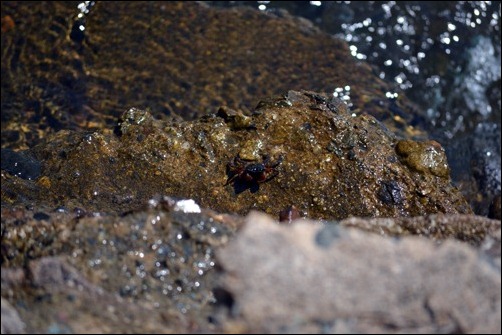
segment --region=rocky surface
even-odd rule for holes
[[[173,122],[155,120],[149,113],[134,108],[124,113],[114,135],[104,132],[82,133],[63,131],[25,153],[37,157],[43,164],[41,175],[35,182],[2,173],[2,196],[5,202],[43,204],[53,208],[61,206],[71,209],[81,205],[87,210],[119,213],[138,206],[158,193],[193,199],[203,206],[219,211],[245,214],[253,208],[275,215],[288,206],[295,205],[304,216],[317,219],[342,219],[350,216],[375,217],[417,216],[435,213],[471,213],[471,209],[460,193],[451,185],[446,157],[441,146],[435,141],[418,142],[398,139],[373,117],[366,114],[356,115],[350,113],[339,99],[307,91],[290,91],[285,95],[262,102],[252,114],[248,115],[226,108],[195,121]]]
[[[234,333],[265,332],[269,333],[312,332],[500,332],[500,221],[472,216],[461,216],[465,232],[477,228],[478,234],[455,241],[456,234],[445,231],[440,240],[432,241],[427,234],[391,238],[375,229],[375,233],[363,232],[359,227],[384,226],[374,220],[385,220],[388,227],[400,227],[402,219],[349,219],[336,223],[300,219],[288,224],[280,223],[261,213],[253,212],[244,220],[238,216],[223,215],[198,207],[195,203],[167,198],[155,198],[146,207],[122,216],[104,216],[50,213],[42,220],[32,210],[2,211],[2,333],[30,332],[171,333],[201,332]],[[414,226],[417,232],[430,230],[430,222],[445,222],[435,215],[425,218],[409,218],[405,226]],[[481,244],[477,240],[482,233],[485,237]]]
[[[423,217],[403,218],[385,218],[365,219],[353,217],[341,221],[340,224],[349,227],[356,227],[360,229],[377,233],[383,236],[398,236],[419,235],[437,241],[453,238],[463,241],[478,247],[484,242],[487,237],[492,236],[501,229],[500,220],[493,220],[482,216],[464,215],[450,215],[438,214]]]
[[[218,258],[225,270],[224,287],[233,298],[231,312],[237,315],[244,332],[271,333],[480,333],[501,332],[501,290],[500,271],[470,246],[449,240],[439,246],[425,238],[409,237],[392,240],[335,225],[318,226],[310,222],[297,222],[289,227],[280,226],[261,214],[255,213],[248,217],[247,222],[240,235],[219,253]]]
[[[319,30],[309,21],[291,16],[284,9],[262,12],[248,8],[225,9],[208,7],[200,2],[159,2],[126,4],[119,2],[80,3],[73,2],[29,3],[2,1],[2,52],[1,147],[17,150],[28,149],[50,134],[65,129],[110,131],[125,109],[132,107],[148,110],[157,119],[193,119],[214,111],[223,105],[238,111],[250,112],[263,97],[283,93],[291,89],[304,89],[338,95],[347,101],[355,113],[369,113],[402,138],[426,140],[429,136],[424,130],[426,115],[401,93],[398,99],[388,98],[386,94],[394,91],[392,85],[374,75],[369,64],[353,60],[346,43]],[[447,149],[453,178],[477,215],[488,215],[488,207],[500,193],[500,148],[495,144],[500,142],[500,136],[487,125],[480,125],[465,144],[460,138],[449,144],[447,139],[439,141]]]
[[[215,248],[224,245],[243,222],[241,218],[217,213],[201,208],[193,202],[163,197],[152,199],[145,208],[123,216],[96,216],[91,213],[83,214],[49,213],[42,219],[36,213],[22,209],[2,212],[2,296],[9,299],[25,324],[27,332],[96,332],[113,333],[178,332],[207,331],[212,329],[209,306],[216,301],[212,292],[216,285]],[[5,327],[13,328],[14,317]],[[2,308],[2,322],[6,320]]]
[[[25,326],[16,310],[12,307],[8,301],[2,297],[1,300],[1,334],[17,334],[24,333]]]
[[[371,74],[370,67],[351,58],[345,43],[321,33],[308,22],[291,17],[286,12],[262,13],[249,9],[221,10],[194,3],[100,3],[77,10],[76,3],[48,2],[25,5],[2,1],[2,90],[1,255],[2,333],[116,333],[381,332],[500,332],[500,303],[501,236],[500,221],[476,216],[450,179],[450,170],[443,148],[411,123],[421,117],[402,95],[398,101],[384,98],[388,85]],[[351,109],[332,94],[335,87],[350,92]],[[492,207],[492,217],[500,216],[500,198]],[[280,224],[253,210],[259,210],[281,220]]]

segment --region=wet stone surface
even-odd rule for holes
[[[216,284],[215,249],[225,244],[242,222],[241,218],[224,215],[203,209],[190,202],[164,197],[158,197],[151,200],[145,208],[122,216],[100,216],[88,215],[83,217],[62,213],[50,213],[50,219],[42,222],[32,218],[34,213],[21,209],[2,212],[2,297],[6,297],[17,306],[30,305],[28,309],[21,308],[19,312],[22,320],[26,322],[28,332],[48,332],[54,327],[64,327],[71,332],[88,331],[109,332],[111,327],[119,333],[172,330],[193,331],[199,329],[211,330],[209,306],[216,303],[212,291]]]
[[[346,227],[355,227],[359,229],[376,233],[383,236],[401,236],[418,235],[426,237],[432,240],[441,241],[449,239],[455,239],[466,242],[474,246],[479,247],[485,242],[487,238],[495,238],[500,246],[500,239],[497,234],[500,234],[501,225],[499,220],[495,220],[480,216],[466,215],[453,215],[436,214],[427,216],[408,218],[372,218],[365,219],[352,217],[333,224],[336,226],[339,225]]]
[[[292,16],[283,10],[266,12],[245,8],[223,9],[210,7],[200,2],[165,2],[139,3],[103,2],[77,5],[71,2],[34,3],[2,2],[2,124],[2,148],[22,150],[32,147],[48,135],[64,129],[110,132],[125,109],[133,106],[151,112],[156,119],[194,119],[223,107],[230,127],[241,129],[252,127],[245,115],[265,96],[280,94],[291,89],[304,89],[341,95],[351,106],[352,112],[372,114],[402,139],[424,140],[431,137],[425,132],[428,116],[402,94],[396,99],[386,95],[394,90],[393,85],[377,77],[369,65],[354,59],[346,43],[318,29],[310,21]],[[485,134],[495,132],[482,130],[470,137],[474,144],[460,145],[461,139],[438,141],[447,149],[453,179],[477,214],[488,216],[488,207],[495,197],[500,195],[500,147],[486,148],[501,141],[489,138],[478,140]],[[333,11],[337,4],[330,4],[330,16],[337,17]],[[432,94],[419,89],[414,95]],[[479,152],[491,156],[479,157],[473,151]]]
[[[232,120],[212,113],[196,121],[174,122],[156,120],[147,112],[134,108],[125,112],[118,124],[116,135],[105,132],[80,133],[63,130],[29,151],[43,164],[42,175],[35,182],[2,173],[3,202],[43,204],[50,208],[64,206],[68,208],[81,207],[90,212],[120,213],[139,206],[158,193],[196,200],[201,205],[218,211],[245,214],[254,208],[275,215],[293,204],[303,216],[316,219],[342,219],[350,216],[375,217],[417,216],[435,213],[471,213],[471,209],[459,192],[451,185],[445,155],[437,142],[400,141],[373,117],[366,114],[353,116],[338,99],[307,91],[290,91],[260,104],[259,108],[247,116],[250,127],[236,129]]]

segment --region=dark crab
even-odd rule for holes
[[[255,183],[263,183],[272,179],[279,174],[277,168],[282,162],[283,158],[282,154],[276,161],[272,162],[271,163],[269,155],[265,155],[261,163],[258,163],[244,160],[237,156],[227,165],[227,169],[230,175],[225,185],[227,185],[238,179],[244,182]]]

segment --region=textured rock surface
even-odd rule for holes
[[[2,296],[11,306],[2,304],[2,320],[4,329],[23,329],[28,332],[69,332],[130,333],[243,332],[258,331],[249,321],[247,314],[238,314],[242,303],[247,311],[249,301],[256,299],[283,313],[302,313],[295,322],[278,326],[280,319],[260,321],[268,332],[377,331],[414,332],[479,331],[478,324],[493,328],[485,303],[500,304],[500,294],[490,286],[493,272],[500,274],[500,222],[472,216],[460,216],[447,225],[447,219],[438,216],[388,219],[348,219],[341,222],[314,222],[302,219],[291,224],[280,224],[263,215],[251,214],[244,229],[242,217],[225,215],[202,209],[190,202],[161,197],[152,199],[145,208],[122,215],[97,215],[91,212],[34,212],[26,209],[2,210]],[[344,315],[333,322],[325,310],[314,316],[323,305],[332,303],[320,298],[317,293],[328,299],[330,294],[322,291],[327,288],[339,293],[334,303],[343,306]],[[276,291],[302,300],[286,307],[267,290]],[[399,240],[393,236],[421,234],[437,241],[406,237]],[[447,241],[438,246],[447,237],[460,239],[476,246],[477,251],[467,243]],[[458,293],[468,279],[473,285],[462,294]],[[463,319],[464,308],[472,308],[471,319]],[[233,246],[223,250],[220,259],[214,255],[231,241]],[[390,322],[378,329],[374,323],[382,319]],[[417,319],[405,310],[417,308]],[[384,236],[354,230],[359,228],[373,231]],[[261,318],[263,311],[252,311],[254,318]],[[486,285],[486,292],[477,291],[480,285]],[[423,300],[426,293],[430,293],[430,300]],[[341,227],[352,225],[352,230]]]
[[[64,213],[49,213],[42,221],[34,218],[40,216],[28,210],[2,211],[2,295],[16,308],[28,332],[43,333],[51,332],[96,333],[148,333],[209,331],[215,328],[210,319],[211,313],[210,307],[214,302],[213,289],[216,285],[215,248],[226,244],[242,221],[240,217],[234,217],[199,208],[196,204],[165,198],[151,200],[148,208],[122,216],[95,216],[91,213],[68,214]],[[9,318],[4,318],[4,306],[2,303],[2,321],[8,329],[15,329]],[[6,309],[7,317],[12,314]]]
[[[313,332],[358,333],[390,333],[414,332],[425,333],[501,333],[501,290],[500,271],[482,257],[470,246],[449,240],[439,246],[426,239],[413,237],[393,240],[333,225],[321,227],[304,222],[287,227],[277,225],[263,214],[254,213],[247,218],[247,223],[238,237],[222,250],[218,257],[226,273],[224,286],[234,298],[233,311],[241,316],[246,331],[253,332],[309,333]]]
[[[484,242],[487,237],[492,237],[497,236],[497,232],[500,232],[501,224],[499,220],[493,220],[485,217],[469,215],[445,215],[440,214],[424,217],[402,218],[377,218],[373,219],[349,218],[340,222],[341,225],[348,227],[356,227],[365,230],[374,232],[384,236],[395,236],[418,235],[427,237],[433,240],[444,240],[449,238],[453,238],[467,242],[475,246],[479,246]]]
[[[119,135],[97,132],[84,134],[66,131],[60,132],[30,151],[43,163],[42,176],[35,182],[2,174],[2,198],[6,203],[31,202],[55,207],[63,205],[69,207],[80,206],[93,211],[117,212],[129,210],[147,201],[156,194],[165,194],[194,199],[203,206],[223,212],[234,212],[245,214],[252,209],[257,209],[276,215],[284,208],[294,204],[307,218],[342,219],[350,216],[373,217],[417,216],[435,213],[471,213],[471,209],[462,196],[450,183],[448,167],[443,149],[437,142],[400,141],[373,117],[366,114],[355,116],[348,112],[344,103],[338,99],[311,92],[289,91],[287,95],[262,102],[252,115],[247,116],[225,108],[198,120],[179,123],[154,120],[148,112],[132,109],[124,113],[116,131]],[[275,168],[278,176],[261,184],[238,177],[228,184],[235,171],[229,171],[228,163],[239,157],[248,163],[261,164],[267,155],[273,163],[283,157],[282,163]]]
[[[394,91],[393,87],[374,74],[369,65],[353,58],[346,43],[317,29],[312,23],[291,16],[284,11],[265,12],[244,8],[228,10],[208,7],[198,2],[155,2],[143,3],[101,2],[87,5],[68,2],[35,2],[29,3],[2,1],[1,70],[2,148],[25,149],[32,147],[48,135],[62,129],[97,130],[109,133],[124,110],[133,107],[149,110],[157,119],[192,119],[215,111],[223,105],[240,112],[249,112],[265,96],[280,94],[291,89],[306,89],[318,92],[336,93],[348,98],[353,112],[373,115],[401,138],[425,139],[429,136],[422,129],[428,118],[401,93],[397,99],[388,99],[385,93]],[[488,215],[488,206],[500,193],[500,135],[489,125],[479,125],[468,144],[456,139],[452,144],[446,138],[440,141],[449,154],[453,177],[477,214]],[[22,170],[20,175],[29,177],[37,174],[36,163],[29,163],[29,155],[20,160],[31,164],[31,168]],[[5,166],[2,158],[2,170],[20,173],[16,166]]]
[[[402,94],[397,101],[384,97],[390,86],[373,75],[368,65],[353,60],[346,44],[283,12],[265,13],[248,9],[220,10],[189,2],[99,2],[81,19],[75,2],[2,2],[2,151],[1,196],[2,332],[59,333],[186,333],[271,331],[283,332],[500,332],[500,222],[458,213],[471,213],[471,209],[451,183],[443,148],[435,141],[410,141],[427,137],[409,121],[421,118]],[[246,213],[255,208],[287,219],[282,227],[262,216],[251,216],[242,231],[243,218],[212,211]],[[249,166],[247,172],[267,181],[258,183],[234,175],[227,165],[240,155]],[[331,95],[299,90],[307,88],[317,92],[350,91],[352,111]],[[261,177],[259,164],[268,157],[278,165]],[[289,225],[287,221],[300,216],[325,220]],[[163,195],[196,199],[205,209],[192,202],[177,200]],[[490,215],[500,218],[500,197]],[[216,258],[214,254],[236,236],[236,240]],[[347,218],[351,216],[393,218]],[[463,242],[442,241],[453,238]]]

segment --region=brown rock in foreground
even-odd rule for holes
[[[500,272],[500,222],[468,215],[459,216],[374,219],[347,219],[340,223],[303,221],[302,225],[270,223],[268,217],[252,214],[247,218],[248,224],[242,229],[245,218],[216,213],[200,207],[192,201],[157,197],[142,209],[122,215],[100,215],[90,212],[39,212],[23,209],[2,209],[2,264],[1,279],[2,307],[2,331],[38,333],[58,332],[87,333],[166,333],[245,332],[251,330],[234,308],[245,302],[241,296],[221,281],[222,276],[241,282],[245,294],[269,301],[273,295],[260,296],[257,286],[277,285],[289,295],[306,294],[300,306],[314,315],[321,304],[310,304],[309,299],[324,287],[341,283],[343,290],[339,297],[345,307],[373,304],[368,318],[383,315],[393,323],[395,314],[386,317],[387,305],[377,305],[373,300],[371,288],[378,289],[379,296],[402,294],[390,310],[421,304],[424,292],[432,292],[430,304],[439,323],[444,321],[444,328],[422,327],[406,316],[407,331],[446,331],[454,328],[442,308],[420,271],[437,265],[435,278],[442,276],[447,291],[447,284],[462,286],[463,280],[472,279],[473,287],[465,292],[476,298],[483,297],[475,289],[487,282],[486,272]],[[346,318],[333,323],[316,317],[314,322],[304,321],[296,328],[266,328],[279,332],[306,331],[319,332],[331,329],[342,332]],[[350,224],[390,236],[379,237],[374,234],[349,231],[339,225]],[[235,245],[230,250],[238,250],[234,256],[225,251],[221,262],[217,252],[230,241]],[[441,242],[447,238],[457,238],[476,246],[483,257],[478,257],[467,243]],[[473,305],[475,322],[480,321],[486,303],[482,301],[478,306]],[[415,233],[434,238],[434,242],[406,237],[400,241],[396,237]],[[345,276],[351,280],[354,273],[365,278],[353,279],[354,287],[343,281]],[[438,236],[431,227],[431,222],[438,222],[436,228],[445,227]],[[285,306],[285,312],[297,313],[296,304]],[[249,267],[249,280],[241,278],[243,267]],[[300,275],[308,275],[308,286],[297,280]],[[491,298],[495,307],[500,300],[495,293]],[[279,299],[270,306],[278,309],[283,300]],[[228,263],[240,261],[237,271]],[[286,270],[289,279],[288,286],[283,282]],[[402,284],[411,290],[403,293]],[[460,315],[455,308],[452,318]],[[486,295],[492,294],[488,286]]]
[[[197,120],[178,123],[154,120],[149,113],[134,108],[124,113],[116,131],[118,135],[99,132],[90,133],[60,132],[30,152],[42,162],[41,176],[35,181],[27,181],[2,173],[2,200],[7,203],[30,202],[52,206],[83,207],[90,211],[116,212],[127,211],[146,202],[157,193],[193,199],[205,207],[219,211],[243,214],[254,208],[277,216],[282,209],[295,205],[304,216],[317,219],[342,219],[350,216],[369,217],[419,216],[434,213],[471,213],[471,209],[457,189],[451,185],[444,149],[436,142],[400,141],[372,116],[350,114],[342,100],[316,93],[290,91],[285,95],[263,101],[251,116],[226,108]]]
[[[244,332],[276,333],[501,333],[501,288],[500,271],[468,245],[448,240],[439,246],[423,238],[411,237],[393,240],[333,225],[321,227],[300,222],[287,227],[278,225],[262,214],[254,213],[247,217],[247,223],[238,236],[221,251],[218,258],[226,273],[224,287],[234,299],[233,309]]]

